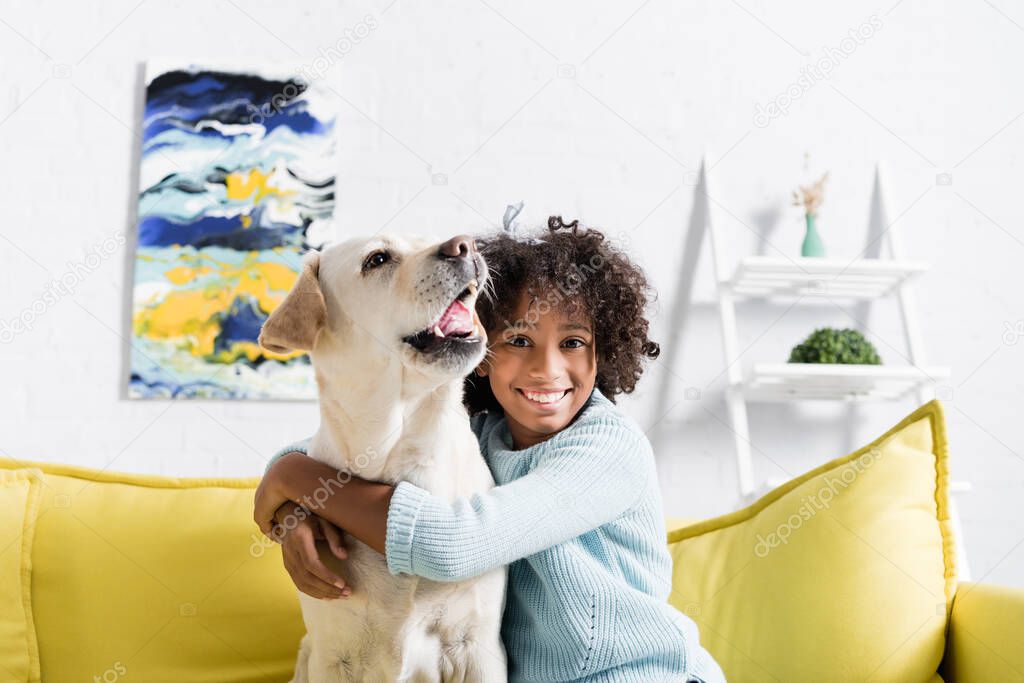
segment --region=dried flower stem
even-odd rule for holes
[[[824,186],[829,174],[827,171],[819,180],[812,184],[807,186],[801,186],[799,191],[793,191],[793,205],[798,206],[803,206],[806,215],[811,216],[816,216],[824,198]]]

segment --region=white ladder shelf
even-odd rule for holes
[[[884,168],[880,162],[876,167],[866,249],[854,262],[826,258],[747,256],[732,270],[728,267],[722,247],[729,241],[722,235],[719,209],[709,189],[708,158],[701,163],[687,235],[673,322],[686,330],[685,320],[693,299],[693,283],[705,233],[709,235],[728,381],[725,396],[731,430],[734,434],[739,506],[745,506],[785,481],[772,477],[755,484],[746,403],[828,400],[854,404],[872,401],[893,401],[915,396],[919,406],[934,397],[935,383],[950,378],[949,368],[926,365],[911,282],[928,268],[925,264],[900,260],[901,246],[889,223],[884,187]],[[755,297],[784,300],[802,296],[799,302],[838,298],[855,302],[856,320],[865,320],[873,302],[891,296],[897,299],[910,363],[903,366],[782,363],[755,363],[745,374],[740,361],[735,299]],[[958,561],[958,576],[961,581],[970,579],[959,516],[952,495],[950,504]],[[665,374],[659,393],[659,405],[667,405],[671,381],[669,372]],[[951,482],[951,493],[971,490],[968,482]],[[678,342],[664,360],[670,367],[678,354]],[[882,243],[888,246],[889,259],[880,258]]]

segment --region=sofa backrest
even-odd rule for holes
[[[24,522],[28,543],[9,543],[2,553],[29,553],[30,574],[25,584],[37,645],[38,668],[44,681],[98,680],[209,681],[289,680],[304,627],[296,591],[282,564],[280,546],[262,536],[252,520],[252,500],[259,479],[182,479],[101,472],[84,468],[0,459],[0,470],[35,472],[38,480],[35,510],[28,510]],[[5,603],[1,626],[15,606]]]

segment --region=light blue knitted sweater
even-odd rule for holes
[[[700,643],[696,623],[669,604],[672,568],[652,448],[643,430],[595,387],[575,421],[549,439],[526,449],[515,451],[505,416],[481,412],[470,420],[497,487],[449,503],[408,482],[399,482],[389,504],[386,537],[386,561],[391,574],[409,573],[440,581],[458,581],[509,563],[509,582],[501,633],[508,657],[510,681],[568,681],[650,683],[665,681],[725,682],[722,670]],[[307,452],[308,439],[280,449],[271,461],[292,450]]]

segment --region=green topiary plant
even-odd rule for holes
[[[874,346],[859,332],[853,329],[838,330],[826,327],[817,329],[802,342],[793,348],[788,362],[795,363],[864,364],[881,365],[881,360]]]

